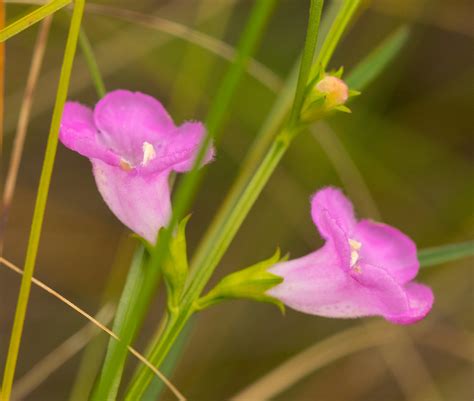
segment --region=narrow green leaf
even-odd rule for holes
[[[101,74],[98,66],[96,58],[89,40],[83,28],[81,28],[79,39],[79,45],[86,62],[90,75],[98,96],[100,99],[104,96],[106,92],[106,88]]]
[[[25,262],[24,272],[19,293],[3,378],[1,399],[5,401],[9,400],[13,383],[27,308],[40,240],[42,228],[56,153],[61,118],[67,95],[77,44],[80,27],[84,9],[84,0],[76,0],[68,34],[53,113],[38,189],[30,232]]]
[[[436,247],[423,249],[419,251],[418,256],[421,267],[427,267],[453,261],[474,255],[474,241],[467,241],[467,242],[445,245]]]
[[[228,110],[238,85],[246,69],[250,58],[256,49],[265,27],[276,4],[276,0],[264,0],[255,2],[248,22],[240,39],[236,58],[225,75],[206,118],[207,133],[196,158],[193,168],[183,179],[176,193],[173,208],[173,214],[169,227],[165,230],[156,247],[149,265],[151,273],[166,259],[172,234],[177,224],[183,217],[199,184],[201,177],[199,167],[212,140],[218,142],[221,133],[220,129]],[[131,383],[125,399],[132,401],[139,400],[145,392],[152,378],[148,369],[142,367]],[[148,298],[150,298],[153,290],[153,276],[147,282],[137,309],[144,310]],[[158,365],[163,361],[154,359],[150,354],[151,361]],[[179,320],[183,321],[183,325],[189,316],[179,316]],[[173,344],[169,343],[168,349]],[[180,333],[176,332],[176,336]]]
[[[51,2],[40,7],[36,9],[30,13],[15,21],[4,28],[0,30],[0,43],[3,42],[19,33],[50,15],[69,4],[72,0],[52,0]]]
[[[183,353],[191,333],[194,326],[194,320],[191,318],[186,325],[174,343],[172,348],[167,357],[164,361],[160,369],[163,374],[168,378],[172,377],[174,371]],[[159,399],[161,393],[165,387],[163,382],[157,378],[154,378],[147,391],[144,395],[142,401],[155,401]]]
[[[115,401],[127,355],[127,348],[138,326],[134,325],[131,334],[125,335],[125,327],[133,320],[132,311],[136,301],[140,294],[145,278],[144,266],[145,254],[144,247],[140,245],[134,255],[121,297],[119,301],[113,325],[112,331],[117,334],[121,341],[110,337],[104,364],[101,376],[92,396],[91,400],[102,401]],[[116,355],[123,356],[119,358]]]
[[[366,57],[353,68],[346,78],[346,82],[351,89],[361,90],[366,87],[381,74],[384,69],[393,61],[407,42],[411,32],[407,26],[403,26],[398,29],[387,38],[375,49]]]
[[[321,71],[325,71],[330,60],[341,38],[359,7],[361,0],[344,0],[325,39],[312,67],[311,77],[313,77]]]

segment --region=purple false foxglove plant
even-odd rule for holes
[[[65,146],[90,159],[93,167],[93,173],[99,190],[106,203],[119,220],[133,231],[151,243],[156,241],[158,231],[168,223],[171,215],[170,189],[168,179],[171,172],[184,172],[191,169],[205,133],[205,127],[200,122],[187,122],[177,127],[160,102],[152,97],[142,93],[123,90],[117,90],[109,93],[100,100],[93,110],[77,102],[66,102],[61,122],[60,139]],[[207,163],[212,160],[214,151],[211,147],[202,162]]]
[[[338,189],[324,188],[316,193],[312,200],[312,219],[326,242],[322,248],[306,256],[294,260],[279,262],[268,271],[284,279],[281,283],[268,290],[267,294],[279,300],[293,309],[315,315],[338,318],[352,318],[379,315],[394,323],[401,324],[409,324],[424,318],[432,307],[434,297],[430,288],[412,281],[416,276],[419,268],[416,247],[412,240],[397,229],[387,225],[368,220],[357,221],[354,215],[352,204]]]

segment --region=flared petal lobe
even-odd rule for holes
[[[328,227],[328,223],[334,222],[348,235],[350,235],[356,226],[356,220],[351,202],[345,197],[339,189],[329,187],[317,192],[313,197],[311,203],[311,212],[313,220],[323,238],[327,239],[331,239],[332,228]],[[331,222],[324,218],[325,213],[329,214],[331,218]]]
[[[67,102],[64,108],[60,128],[59,138],[64,145],[70,149],[77,152],[82,155],[89,158],[99,159],[111,165],[119,165],[120,157],[111,151],[103,144],[99,141],[97,135],[98,133],[93,120],[93,113],[91,109],[77,102]]]
[[[164,170],[171,169],[177,172],[185,172],[191,169],[197,155],[206,132],[205,128],[201,122],[186,122],[172,131],[157,151],[157,157],[152,160],[149,164],[140,168],[145,172]],[[206,164],[213,160],[214,154],[214,149],[211,145],[201,164]]]
[[[117,90],[110,92],[99,101],[94,110],[94,122],[99,132],[100,141],[116,153],[133,165],[139,165],[143,159],[143,143],[149,143],[156,148],[160,148],[169,135],[175,128],[173,121],[159,101],[152,97],[139,92],[132,92],[125,90]]]
[[[94,177],[98,188],[104,200],[119,220],[133,231],[151,243],[155,243],[158,231],[162,227],[166,226],[171,215],[170,191],[168,181],[169,172],[160,172],[155,174],[141,175],[133,171],[126,171],[118,167],[111,166],[99,160],[92,160]]]
[[[415,278],[419,269],[419,263],[417,257],[417,252],[415,243],[407,236],[397,229],[388,225],[367,220],[362,220],[357,225],[355,230],[354,237],[363,245],[359,252],[362,260],[373,265],[380,266],[390,272],[399,283],[403,284]]]

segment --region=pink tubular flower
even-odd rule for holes
[[[145,94],[123,90],[117,90],[109,93],[97,103],[94,110],[75,102],[66,102],[61,123],[60,140],[67,147],[90,159],[98,188],[104,200],[119,220],[135,232],[150,242],[154,244],[159,229],[167,224],[171,214],[170,193],[168,178],[171,171],[182,172],[190,170],[205,132],[204,126],[198,122],[188,122],[176,128],[171,118],[159,101]],[[213,156],[213,149],[209,149],[203,163],[209,162]]]
[[[357,221],[354,216],[352,204],[338,189],[324,188],[315,194],[312,200],[312,219],[326,242],[322,248],[304,257],[286,262],[281,262],[272,267],[269,271],[282,277],[285,281],[266,292],[292,308],[303,312],[327,317],[346,318],[379,315],[394,323],[403,324],[413,323],[425,317],[432,307],[434,298],[430,287],[412,282],[417,274],[419,267],[415,245],[411,239],[393,227],[368,220]]]

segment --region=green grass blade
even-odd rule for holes
[[[362,90],[378,77],[382,72],[396,57],[407,42],[411,32],[407,26],[403,26],[398,29],[387,38],[375,49],[366,57],[353,68],[347,76],[345,80],[349,87],[356,90]]]
[[[164,361],[160,370],[166,377],[170,378],[172,375],[183,353],[193,328],[193,318],[186,325],[179,335],[166,359]],[[160,380],[153,380],[149,387],[147,392],[144,395],[142,401],[154,401],[158,400],[162,392],[165,388],[164,383]]]
[[[0,42],[3,42],[19,33],[50,15],[69,4],[72,0],[54,0],[49,3],[42,6],[36,9],[30,13],[15,21],[4,28],[0,30]]]
[[[83,28],[81,28],[79,39],[79,45],[82,53],[86,62],[89,72],[97,94],[100,99],[106,94],[106,88],[101,74],[94,54],[89,40]]]
[[[130,326],[130,322],[134,322],[132,314],[135,303],[140,294],[145,278],[144,248],[140,245],[134,255],[126,281],[120,298],[115,316],[112,331],[117,334],[121,341],[110,338],[104,363],[101,376],[91,399],[99,401],[115,401],[127,355],[127,348],[138,326],[136,323],[131,330],[131,335],[124,335],[126,325]],[[125,355],[117,362],[116,355]]]
[[[361,0],[344,0],[344,2],[341,6],[337,15],[330,29],[313,65],[311,73],[311,77],[315,76],[319,70],[326,70],[328,64],[334,52],[336,47],[340,41],[342,36],[352,19],[355,13],[359,8]]]
[[[170,239],[173,231],[177,224],[182,218],[188,206],[199,183],[201,175],[198,167],[203,159],[212,140],[217,142],[219,138],[219,130],[227,113],[238,84],[244,73],[249,60],[254,52],[268,20],[276,4],[276,0],[256,1],[239,43],[237,56],[224,77],[216,95],[206,120],[207,133],[196,158],[193,169],[185,176],[177,191],[173,207],[174,211],[169,227],[163,231],[150,263],[151,274],[166,256]],[[146,390],[152,378],[148,369],[141,367],[131,385],[126,397],[127,401],[140,399]],[[147,288],[143,289],[141,304],[138,309],[143,309],[153,290],[153,277],[146,281]]]
[[[24,271],[17,304],[4,373],[1,397],[2,401],[8,401],[10,397],[18,356],[31,287],[31,282],[34,271],[48,195],[57,147],[61,116],[67,96],[72,68],[75,54],[84,7],[84,0],[76,0],[69,30],[61,72],[48,140],[38,190],[30,233],[26,256]]]
[[[427,267],[449,262],[468,257],[474,256],[474,241],[465,241],[467,242],[458,243],[423,249],[419,251],[418,256],[421,267]]]
[[[323,3],[323,0],[312,0],[310,4],[309,19],[308,29],[305,42],[299,73],[293,105],[289,120],[289,126],[295,126],[299,120],[302,106],[304,101],[306,88],[309,78],[313,62],[313,60],[318,40],[320,21]]]

